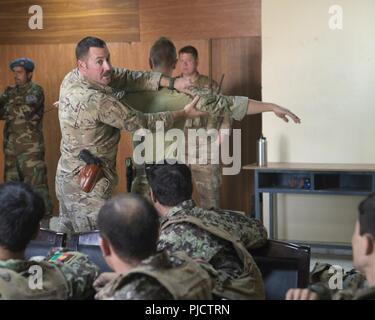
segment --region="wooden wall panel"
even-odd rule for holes
[[[196,0],[186,1],[164,0],[140,0],[139,6],[140,14],[140,31],[141,41],[150,41],[162,35],[178,40],[220,38],[257,36],[261,35],[261,0]]]
[[[45,44],[60,43],[73,43],[88,35],[93,35],[104,38],[108,41],[140,41],[139,26],[138,0],[82,0],[78,1],[56,0],[41,0],[37,1],[13,0],[0,0],[1,11],[0,12],[0,44],[30,44],[41,43]],[[31,5],[39,5],[43,10],[43,29],[37,30],[31,30],[28,25],[29,19],[34,15],[28,13]]]
[[[217,39],[212,41],[212,52],[213,78],[219,79],[224,72],[225,76],[223,83],[222,92],[227,95],[234,95],[247,96],[253,99],[261,100],[261,37],[249,37],[248,38],[226,39]],[[224,176],[221,197],[221,207],[236,210],[240,210],[250,213],[251,195],[253,192],[253,177],[249,172],[242,171],[238,176]],[[261,132],[261,115],[248,116],[240,123],[235,123],[234,128],[241,128],[241,149],[242,165],[256,161],[256,141],[259,137]]]

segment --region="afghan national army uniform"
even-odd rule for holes
[[[144,73],[114,68],[112,74],[111,87],[90,83],[75,69],[65,76],[60,88],[59,111],[59,118],[62,135],[61,148],[61,155],[56,174],[56,191],[60,204],[59,231],[70,233],[74,231],[79,232],[96,229],[97,214],[105,201],[111,197],[113,187],[117,184],[116,163],[116,158],[121,128],[132,132],[142,127],[155,130],[156,121],[162,121],[167,128],[173,124],[173,117],[171,112],[148,114],[143,114],[119,102],[117,98],[120,94],[119,90],[135,91],[146,90],[158,90],[161,73]],[[85,166],[85,162],[79,159],[79,154],[82,149],[86,149],[100,159],[104,175],[96,184],[93,190],[87,193],[80,189],[79,172]]]
[[[188,200],[171,209],[161,223],[161,230],[158,245],[158,250],[166,250],[170,252],[183,251],[194,259],[200,259],[210,264],[216,272],[216,279],[213,293],[215,297],[230,299],[266,299],[261,274],[248,250],[262,246],[267,240],[266,230],[260,222],[237,212],[218,210],[206,210],[196,207],[193,200]]]
[[[213,281],[208,272],[197,263],[182,252],[177,252],[173,254],[169,254],[166,252],[161,252],[141,262],[141,264],[126,274],[119,275],[98,292],[96,299],[135,300],[180,300],[184,299],[195,300],[205,300],[212,299],[212,289]]]
[[[37,261],[13,260],[0,261],[0,299],[12,300],[17,299],[17,300],[32,299],[36,300],[57,299],[84,299],[93,298],[94,293],[93,283],[99,272],[98,267],[89,260],[87,256],[78,252],[66,251],[55,251],[45,261],[35,262]]]
[[[30,185],[43,197],[46,207],[46,217],[52,216],[52,206],[48,192],[47,173],[46,165],[44,161],[43,117],[44,109],[44,95],[42,87],[30,81],[21,86],[8,87],[0,97],[0,119],[5,120],[4,135],[4,144],[5,166],[4,171],[5,181],[21,181]]]
[[[155,133],[146,134],[142,142],[133,135],[134,155],[137,151],[137,149],[142,143],[144,150],[144,159],[145,163],[158,162],[164,159],[177,159],[182,162],[190,163],[192,156],[188,154],[189,150],[185,153],[188,141],[186,123],[193,130],[191,119],[174,122],[173,129],[177,129],[183,136],[178,136],[176,133],[177,141],[160,131]],[[163,88],[158,91],[138,92],[126,94],[121,101],[142,112],[152,113],[164,111],[170,111],[181,110],[186,105],[192,101],[191,97],[185,94],[165,88]],[[192,93],[201,97],[197,105],[197,109],[209,112],[208,119],[215,118],[215,119],[230,118],[241,120],[247,113],[248,97],[236,97],[224,96],[217,94],[206,88],[193,88]],[[210,206],[211,201],[206,199],[206,195],[212,193],[207,191],[212,180],[221,178],[220,166],[209,165],[194,165],[193,172],[204,171],[202,178],[206,172],[218,169],[219,173],[213,177],[206,184],[204,190],[202,184],[197,185],[200,197],[201,204],[206,204]],[[136,175],[132,185],[132,192],[138,193],[147,196],[149,189],[144,167],[143,165],[137,164],[137,160],[133,157],[135,161]],[[197,129],[202,122],[199,118],[194,124]],[[198,144],[190,147],[195,150],[200,147],[200,141]],[[198,161],[195,155],[193,160]],[[182,154],[177,152],[182,150]],[[215,184],[219,187],[221,184]]]
[[[321,263],[317,262],[310,274],[310,284],[309,288],[317,294],[321,300],[345,300],[368,299],[375,299],[375,288],[368,288],[366,278],[364,274],[354,269],[345,272],[343,269],[337,270],[336,267],[326,263]],[[339,285],[338,281],[336,281],[339,276],[342,276],[342,288],[330,289],[330,281],[336,287]]]

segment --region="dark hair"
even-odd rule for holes
[[[198,58],[198,52],[196,48],[190,45],[184,47],[179,50],[179,55],[183,53],[187,53],[192,55],[196,61]]]
[[[366,233],[368,233],[375,237],[375,193],[372,193],[364,200],[359,204],[359,216],[360,234],[362,235]]]
[[[98,225],[101,235],[110,242],[117,254],[122,258],[126,260],[143,260],[156,252],[156,246],[159,235],[159,217],[157,212],[152,204],[140,195],[128,193],[119,195],[106,202],[104,206],[100,209],[98,217]]]
[[[175,63],[177,59],[177,56],[176,49],[172,41],[164,37],[161,37],[154,43],[150,50],[150,59],[153,67],[161,67],[163,66],[168,67],[172,67]]]
[[[152,191],[156,200],[161,204],[167,206],[175,206],[184,201],[191,199],[192,195],[192,177],[190,169],[187,165],[179,163],[169,164],[167,159],[167,162],[162,164],[156,164],[150,167],[147,171],[147,177]]]
[[[27,184],[20,182],[8,182],[0,185],[0,246],[1,246],[13,252],[19,252],[25,249],[28,244],[36,234],[39,228],[39,224],[45,213],[45,205],[42,197],[37,193]]]
[[[101,39],[94,37],[88,36],[90,37],[86,37],[79,41],[77,45],[75,51],[77,61],[78,60],[87,55],[88,52],[91,47],[103,48],[106,47],[106,42]]]

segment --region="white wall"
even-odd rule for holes
[[[328,163],[375,163],[375,0],[262,0],[262,67],[263,101],[275,102],[292,110],[302,118],[302,125],[286,124],[270,114],[263,115],[263,131],[268,140],[268,149],[269,161]],[[350,241],[360,197],[326,196],[303,196],[290,195],[278,197],[279,238],[303,240]],[[343,30],[331,30],[328,23],[331,16],[328,11],[331,5],[340,5],[343,9]]]

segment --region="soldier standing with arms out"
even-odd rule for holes
[[[278,106],[250,100],[246,97],[232,96],[224,96],[201,86],[197,87],[191,88],[191,93],[198,95],[200,99],[197,105],[198,109],[208,111],[208,120],[217,123],[215,119],[222,118],[235,119],[239,121],[243,119],[246,115],[261,112],[272,111],[278,116],[283,118],[287,116],[291,117],[295,122],[299,122],[299,118],[288,110]],[[138,111],[150,113],[179,110],[181,106],[190,103],[192,99],[189,95],[175,91],[171,88],[163,88],[157,91],[137,92],[125,94],[121,101],[133,107]],[[152,46],[150,50],[149,62],[152,71],[160,72],[165,76],[171,77],[177,61],[177,54],[176,49],[172,41],[164,37],[160,37]],[[172,159],[176,159],[182,162],[186,162],[186,159],[181,159],[173,153],[176,148],[176,143],[181,147],[181,143],[188,143],[187,136],[184,141],[179,140],[172,142],[165,139],[163,146],[157,145],[158,139],[155,134],[150,133],[143,142],[145,150],[149,149],[153,150],[150,159],[145,151],[145,162],[159,162],[165,158]],[[136,163],[136,176],[132,185],[132,191],[148,197],[149,191],[149,187],[146,176],[144,165]],[[180,121],[174,123],[174,128],[182,131],[186,125],[191,126],[191,121],[188,119]],[[202,144],[204,146],[198,145],[200,151],[207,153],[206,145]],[[210,170],[211,164],[206,165],[195,165],[204,169]],[[200,204],[205,207],[210,207],[214,206],[209,202]],[[138,143],[133,137],[133,143],[136,148]],[[188,153],[187,163],[192,159]],[[199,191],[206,192],[202,185]],[[194,120],[204,121],[204,118],[192,119]],[[207,200],[201,196],[201,202]],[[221,177],[220,169],[217,177]],[[185,149],[185,144],[181,148]],[[194,144],[193,148],[197,148]],[[216,197],[215,193],[212,197]]]
[[[116,158],[121,129],[134,131],[142,127],[154,129],[157,121],[163,121],[167,128],[171,126],[175,120],[186,117],[195,117],[205,115],[195,109],[196,99],[177,111],[149,114],[143,114],[120,102],[116,97],[116,90],[138,91],[145,90],[156,90],[161,86],[170,86],[170,79],[158,73],[137,72],[118,68],[112,68],[109,51],[104,41],[94,37],[86,37],[77,44],[76,49],[77,68],[68,73],[65,77],[60,87],[59,110],[59,118],[62,135],[61,146],[61,154],[56,173],[56,191],[60,204],[59,231],[69,233],[86,231],[96,229],[97,215],[101,206],[111,197],[113,188],[117,184]],[[99,160],[103,175],[98,178],[91,191],[87,192],[83,191],[80,186],[80,172],[85,166],[85,162],[79,158],[79,153],[84,149],[88,151]],[[189,86],[189,82],[183,79],[179,79],[171,83],[178,89],[183,89]]]
[[[48,221],[52,214],[52,206],[48,191],[47,172],[44,156],[45,151],[43,133],[44,95],[42,87],[31,81],[35,65],[32,60],[27,58],[20,58],[11,62],[9,67],[13,71],[15,83],[14,87],[8,87],[0,97],[0,119],[5,120],[4,137],[4,144],[5,166],[4,171],[5,181],[22,181],[32,186],[44,199],[46,207],[46,214],[40,226],[48,228]]]

